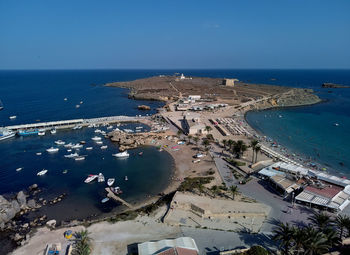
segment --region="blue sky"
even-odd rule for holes
[[[165,0],[121,1],[114,0],[92,1],[64,0],[36,1],[0,0],[0,69],[80,69],[115,68],[287,68],[350,68],[350,1],[294,0],[261,0],[251,1],[247,0],[215,1],[169,1]]]

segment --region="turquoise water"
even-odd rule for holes
[[[159,102],[135,101],[127,98],[127,90],[119,88],[110,88],[101,86],[108,82],[132,80],[162,74],[183,73],[188,76],[219,77],[234,77],[246,82],[261,83],[295,87],[313,88],[325,102],[314,106],[247,113],[247,119],[250,124],[264,134],[296,152],[324,164],[329,168],[346,175],[350,174],[350,164],[349,160],[350,150],[350,89],[320,89],[322,82],[332,82],[350,85],[350,72],[346,70],[81,70],[79,71],[0,71],[0,96],[5,108],[0,113],[0,125],[6,125],[65,119],[119,115],[153,114],[163,104]],[[125,191],[124,198],[134,201],[144,199],[149,195],[159,193],[168,183],[173,165],[171,157],[165,152],[160,153],[153,148],[142,148],[145,157],[133,156],[125,161],[118,161],[110,155],[118,150],[117,145],[104,141],[109,147],[106,152],[96,148],[89,154],[84,162],[73,162],[64,158],[62,150],[58,154],[50,155],[44,153],[42,158],[38,158],[34,152],[45,149],[53,145],[53,141],[59,139],[69,142],[84,140],[91,142],[92,129],[85,129],[77,131],[58,132],[55,136],[16,138],[0,143],[0,194],[15,192],[37,182],[43,189],[42,196],[50,198],[67,191],[68,197],[58,205],[45,208],[47,214],[52,218],[56,217],[60,219],[82,217],[111,211],[118,206],[112,202],[102,206],[100,201],[104,196],[103,187],[96,183],[87,186],[83,182],[87,174],[103,172],[107,178],[114,176]],[[137,109],[138,104],[148,104],[153,109],[149,112],[142,112]],[[36,177],[36,172],[46,167],[50,172],[42,178]],[[18,115],[17,119],[13,121],[9,120],[10,115]],[[62,169],[70,169],[67,175],[62,175]],[[130,181],[125,183],[122,178],[127,174]],[[14,170],[19,167],[25,167],[20,173]],[[80,101],[84,102],[79,109],[75,107]],[[63,101],[66,96],[69,101]],[[337,127],[333,123],[340,123]]]

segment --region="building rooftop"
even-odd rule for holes
[[[325,182],[323,187],[317,188],[319,187],[311,186],[307,186],[304,190],[314,194],[322,196],[328,198],[332,198],[336,195],[341,191],[343,190],[343,187],[328,183]]]
[[[158,254],[165,255],[173,255],[171,254],[180,255],[198,255],[198,248],[195,242],[192,238],[188,237],[179,237],[181,238],[173,239],[166,239],[154,242],[146,242],[139,244],[138,245],[138,249],[139,255],[154,255]]]

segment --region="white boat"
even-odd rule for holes
[[[15,132],[13,132],[13,131],[6,128],[0,128],[0,140],[4,140],[15,136]]]
[[[103,138],[96,136],[90,139],[94,140],[92,141],[99,141]]]
[[[64,147],[69,148],[70,148],[74,145],[71,143],[67,143],[69,144],[65,144]]]
[[[35,154],[39,156],[43,154],[41,152],[38,152]]]
[[[122,189],[121,191],[120,187],[110,187],[110,190],[116,194],[118,194],[116,195],[122,194]]]
[[[39,130],[38,135],[40,136],[44,136],[45,134],[45,130]]]
[[[99,147],[102,149],[107,149],[109,147],[106,145]]]
[[[103,199],[100,201],[103,203],[105,203],[109,201],[109,198],[107,197]]]
[[[44,169],[36,174],[38,175],[36,176],[41,176],[45,175],[48,171],[49,170]]]
[[[16,169],[16,171],[20,171],[24,168],[20,167]]]
[[[118,158],[124,158],[129,157],[129,153],[126,151],[122,151],[124,152],[115,153],[117,154],[112,154],[112,156],[114,156]]]
[[[89,128],[91,128],[95,126],[93,124],[89,124],[88,127]]]
[[[55,140],[55,144],[60,145],[64,145],[65,143],[65,142],[61,140],[57,140],[56,142]]]
[[[104,182],[105,180],[105,178],[103,174],[101,173],[99,173],[98,178],[98,182]]]
[[[78,156],[80,157],[75,157],[75,160],[78,161],[84,160],[86,158],[83,156]]]
[[[57,133],[56,129],[51,129],[53,130],[50,130],[51,135],[52,134],[56,134]]]
[[[96,141],[96,144],[100,144],[99,145],[104,143],[101,141]]]
[[[113,129],[113,126],[108,126],[107,129]]]
[[[92,150],[94,148],[92,147],[86,147],[86,150]]]
[[[112,186],[114,184],[115,180],[115,178],[109,178],[107,181],[107,185],[110,186]]]
[[[72,154],[64,155],[64,157],[69,158],[79,157],[78,156],[80,155],[77,153],[70,153]]]
[[[67,101],[69,99],[65,98],[64,97],[64,101]]]
[[[76,108],[79,108],[80,106],[81,105],[76,105]]]
[[[72,150],[73,149],[68,149],[67,152],[71,152]]]
[[[74,130],[81,129],[83,127],[81,125],[77,125],[72,128]]]
[[[138,126],[134,129],[142,129],[144,127],[140,126]]]
[[[123,129],[123,131],[129,133],[133,133],[134,131],[130,129]]]
[[[97,133],[101,133],[102,131],[99,129],[97,129],[93,132]]]
[[[89,183],[93,181],[97,178],[98,178],[98,175],[94,175],[90,174],[85,180],[84,182],[87,183]]]
[[[57,152],[59,151],[59,148],[49,147],[51,148],[45,150],[50,153]]]
[[[125,177],[125,181],[128,181],[128,177],[126,175]]]
[[[75,149],[79,149],[83,147],[83,145],[77,143],[77,144],[72,145],[72,147],[70,148]]]
[[[83,101],[80,101],[80,104],[83,104]]]
[[[17,118],[17,116],[10,116],[9,119],[13,120]]]

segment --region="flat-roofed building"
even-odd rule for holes
[[[235,84],[235,81],[238,81],[238,79],[223,79],[222,84],[226,86],[232,86],[232,88]]]
[[[187,237],[181,237],[176,239],[166,239],[154,242],[151,241],[138,244],[138,254],[141,255],[198,255],[199,250],[193,238]]]

